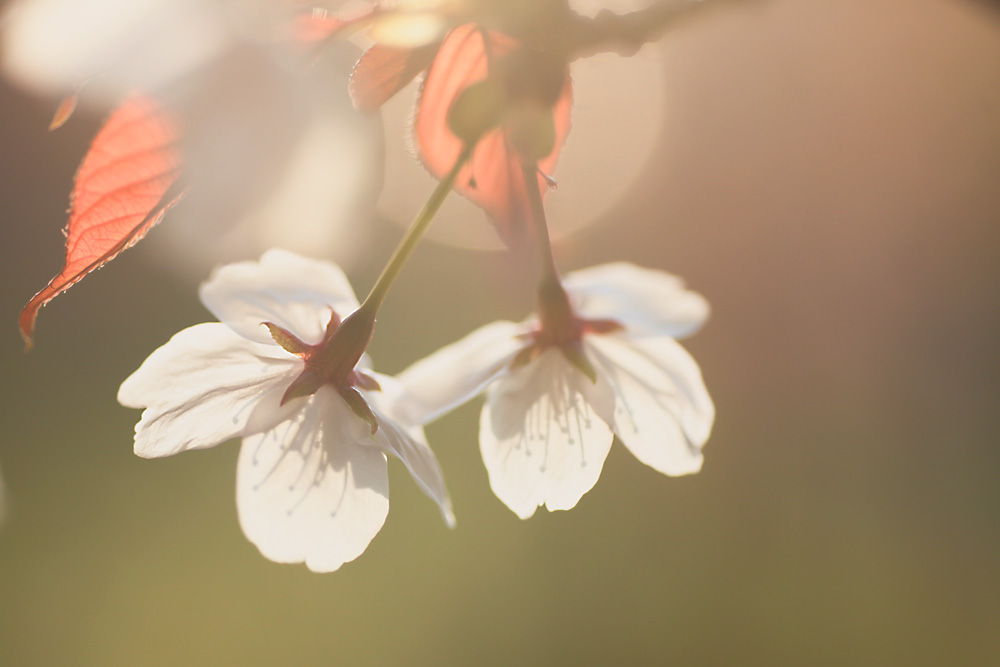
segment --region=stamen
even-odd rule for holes
[[[330,517],[335,517],[339,511],[346,497],[347,493],[348,479],[348,475],[345,474],[342,487],[340,496],[332,509],[329,514]]]
[[[583,421],[581,418],[581,412],[578,406],[575,408],[577,430],[579,439],[581,462],[581,467],[586,467],[587,464],[585,454],[584,444]],[[583,397],[578,395],[581,400],[580,401],[583,405],[585,410],[589,410],[589,405]],[[587,426],[589,429],[589,419],[587,422]]]
[[[291,445],[295,442],[294,438],[289,438],[287,434],[304,420],[304,412],[300,411],[293,420],[288,421],[286,426],[282,433],[279,434],[277,427],[268,434],[283,444],[279,448],[279,455],[276,459],[271,467],[267,472],[253,487],[254,491],[258,491],[270,479],[282,462],[292,448]],[[268,438],[264,437],[261,441],[254,455],[253,465],[257,465],[257,455],[266,442]]]

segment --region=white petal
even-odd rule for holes
[[[620,334],[586,336],[585,345],[600,374],[606,376],[617,398],[613,427],[615,432],[628,449],[642,462],[667,475],[679,475],[697,472],[703,464],[701,450],[709,436],[714,419],[714,407],[696,362],[676,341],[668,337],[650,337],[631,339]]]
[[[376,445],[397,457],[404,463],[421,490],[437,503],[448,527],[454,527],[455,519],[450,498],[444,482],[443,474],[434,453],[427,444],[422,428],[418,426],[404,426],[393,419],[394,406],[398,405],[405,397],[405,391],[399,382],[394,378],[380,374],[373,374],[382,391],[363,392],[377,416],[379,428],[375,435]]]
[[[438,461],[423,437],[422,429],[405,429],[397,423],[378,414],[380,427],[375,436],[376,445],[398,457],[404,463],[421,490],[437,503],[447,525],[452,528],[455,526],[455,518],[451,502]]]
[[[551,347],[527,365],[514,369],[491,386],[480,421],[480,446],[493,491],[506,505],[523,519],[530,517],[537,507],[544,504],[551,510],[570,509],[596,483],[613,440],[612,433],[600,416],[613,414],[614,398],[608,386],[600,382],[595,385],[567,361],[560,350]]]
[[[301,362],[275,345],[260,345],[244,339],[221,323],[206,323],[180,331],[164,345],[153,352],[134,373],[123,382],[118,393],[118,401],[126,407],[145,408],[135,434],[135,453],[146,458],[168,456],[182,451],[209,447],[235,436],[241,435],[256,405],[263,400],[279,401],[284,389],[301,369]]]
[[[707,301],[698,293],[685,289],[683,281],[677,277],[661,271],[643,268],[623,261],[593,267],[567,274],[564,283],[580,315],[589,319],[611,319],[625,325],[633,335],[666,335],[677,338],[693,334],[705,321],[710,313]]]
[[[440,349],[431,355],[415,363],[398,375],[397,379],[404,385],[408,399],[397,406],[395,413],[402,421],[417,424],[427,423],[479,394],[492,379],[506,367],[526,342],[518,337],[524,327],[511,322],[501,321],[483,326],[460,340]]]
[[[368,428],[332,389],[324,386],[293,417],[267,432],[244,438],[237,467],[237,502],[240,524],[247,537],[270,560],[285,563],[304,562],[313,571],[330,572],[360,555],[382,527],[388,511],[388,483],[386,456],[372,445]]]
[[[272,322],[288,330],[307,343],[314,344],[321,340],[333,309],[342,319],[358,308],[358,302],[343,271],[331,263],[305,258],[285,250],[276,249],[266,252],[258,262],[241,262],[220,267],[200,289],[201,300],[212,313],[242,336],[261,343],[273,343],[272,339],[263,322]]]

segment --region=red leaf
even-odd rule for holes
[[[350,21],[327,15],[325,12],[313,13],[306,15],[301,15],[296,18],[292,26],[292,40],[303,43],[314,43],[327,39],[350,23]]]
[[[48,128],[49,132],[57,129],[67,122],[75,110],[77,105],[78,97],[77,93],[73,93],[62,100],[57,108]]]
[[[410,49],[385,46],[377,44],[368,49],[362,56],[356,65],[351,77],[349,89],[356,108],[364,112],[372,112],[378,109],[388,100],[408,84],[422,71],[430,65],[439,47],[439,42]]]
[[[348,18],[329,15],[325,10],[315,9],[310,13],[297,16],[292,25],[292,40],[305,44],[314,44],[324,41],[337,35],[342,31],[359,29],[365,27],[375,17],[384,11],[380,6],[376,5],[370,8],[358,10],[355,15]]]
[[[422,161],[435,176],[441,178],[452,168],[462,148],[462,142],[448,127],[448,112],[458,95],[471,85],[486,79],[498,60],[518,45],[515,39],[501,33],[483,30],[471,24],[454,29],[442,44],[427,74],[418,104],[414,130]],[[530,209],[520,157],[511,145],[506,128],[501,127],[484,135],[480,140],[468,165],[459,172],[455,189],[485,210],[493,221],[502,239],[509,245],[515,244],[526,232],[524,222],[530,218]],[[548,176],[554,171],[561,148],[569,131],[572,94],[570,78],[566,76],[564,85],[553,107],[555,142],[552,152],[538,162],[538,181],[543,197],[549,186]]]
[[[129,99],[113,113],[95,138],[76,175],[70,217],[66,230],[66,259],[64,269],[32,298],[20,314],[19,325],[28,349],[33,345],[31,339],[38,310],[50,300],[139,240],[183,194],[176,184],[181,160],[176,146],[179,134],[177,122],[155,101],[138,96]]]

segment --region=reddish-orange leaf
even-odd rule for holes
[[[384,10],[377,5],[370,8],[358,10],[354,16],[347,18],[329,15],[325,10],[314,10],[308,14],[299,15],[292,24],[292,40],[305,44],[321,42],[336,35],[342,31],[350,28],[357,29],[363,28],[372,19]]]
[[[413,48],[404,48],[385,46],[377,44],[368,49],[362,56],[356,65],[351,77],[349,89],[356,108],[364,112],[374,112],[430,65],[439,47],[439,42]]]
[[[76,92],[62,99],[48,127],[49,131],[53,131],[64,125],[76,109],[78,97]]]
[[[177,184],[181,161],[177,146],[179,131],[176,120],[155,101],[136,96],[123,103],[109,118],[94,140],[77,173],[72,195],[71,213],[66,230],[66,259],[64,269],[24,307],[19,318],[20,329],[29,350],[38,309],[53,298],[142,238],[146,233],[182,195]]]
[[[497,61],[518,45],[515,39],[501,33],[483,30],[471,24],[454,29],[442,44],[427,74],[418,104],[414,132],[423,162],[434,175],[441,178],[452,168],[462,148],[462,142],[448,127],[448,112],[458,95],[471,85],[487,78]],[[530,208],[520,158],[510,143],[507,130],[502,127],[483,135],[468,165],[459,172],[455,189],[484,209],[494,222],[501,237],[507,244],[514,244],[525,232],[525,221],[530,219]],[[543,196],[549,185],[548,177],[554,171],[561,148],[569,131],[572,96],[571,83],[567,75],[561,92],[553,107],[555,142],[552,152],[538,162],[538,180]]]
[[[292,26],[292,40],[304,43],[312,43],[326,39],[347,25],[349,21],[345,20],[322,13],[313,13],[311,14],[298,16]]]

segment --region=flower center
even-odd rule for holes
[[[374,319],[366,316],[360,309],[343,321],[331,308],[331,316],[321,341],[314,345],[306,343],[284,328],[270,322],[263,322],[278,345],[304,362],[304,369],[287,388],[281,400],[282,405],[290,400],[315,394],[322,386],[329,385],[340,395],[356,415],[370,425],[372,435],[378,430],[378,424],[376,416],[359,390],[377,391],[381,389],[377,381],[371,376],[356,367],[370,340]]]
[[[540,286],[537,310],[540,322],[538,329],[524,334],[530,343],[517,354],[512,362],[510,367],[517,367],[527,364],[549,347],[556,346],[572,364],[593,382],[597,380],[596,371],[583,350],[582,341],[585,334],[606,334],[622,329],[622,325],[614,320],[604,319],[588,319],[577,316],[562,285],[556,281],[546,281]]]

